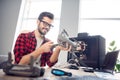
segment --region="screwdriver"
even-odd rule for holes
[[[51,73],[57,76],[72,76],[72,73],[71,72],[67,72],[59,69],[53,69],[52,68]]]

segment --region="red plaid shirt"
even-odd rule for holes
[[[33,32],[25,33],[21,33],[18,37],[16,41],[14,49],[15,59],[15,63],[17,63],[18,64],[23,56],[28,54],[32,52],[36,49],[37,42],[35,37],[34,30]],[[39,66],[45,66],[46,64],[50,67],[54,65],[57,61],[55,63],[51,63],[49,59],[51,58],[49,57],[53,54],[50,52],[46,53],[43,53],[41,56],[41,60],[40,61],[41,65]],[[44,40],[42,44],[43,44],[48,41],[45,39]]]

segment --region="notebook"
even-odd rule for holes
[[[117,51],[107,52],[107,53],[104,60],[103,65],[102,65],[100,70],[96,70],[99,71],[111,73],[113,73],[117,60],[118,56],[120,50],[115,50]]]

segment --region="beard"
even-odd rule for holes
[[[47,28],[42,28],[38,26],[38,33],[39,31],[40,35],[44,35],[42,36],[47,35],[45,34],[49,31],[48,30]]]

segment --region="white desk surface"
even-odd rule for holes
[[[94,73],[86,72],[84,72],[81,68],[78,70],[69,69],[65,68],[59,68],[53,67],[53,68],[58,69],[64,70],[65,71],[73,73],[72,74],[72,76],[71,77],[63,76],[56,76],[52,74],[51,73],[52,68],[48,68],[45,68],[45,72],[43,77],[35,77],[37,78],[25,77],[14,76],[6,75],[1,69],[0,72],[0,80],[120,80],[120,75],[118,78],[114,78],[108,77],[105,79],[93,78],[99,75],[96,75],[95,71]],[[100,75],[99,77],[101,77]],[[89,77],[90,76],[92,77]]]

